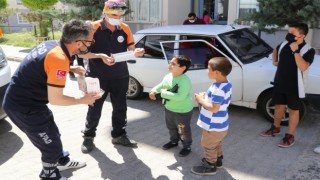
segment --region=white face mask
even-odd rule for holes
[[[190,23],[194,23],[196,21],[194,20],[189,20]]]
[[[116,26],[120,24],[123,20],[123,18],[118,19],[110,18],[106,16],[105,19],[106,17],[106,19],[111,25]]]

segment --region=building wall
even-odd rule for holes
[[[190,12],[190,0],[171,0],[168,2],[169,0],[165,0],[166,2],[166,7],[168,10],[168,18],[167,16],[168,25],[181,25],[186,18],[187,20],[188,15]]]
[[[229,0],[228,14],[228,18],[227,23],[228,25],[233,24],[236,19],[238,19],[238,14],[239,4],[239,0]]]
[[[189,12],[190,12],[190,8],[191,0],[158,0],[158,4],[153,4],[153,6],[158,6],[160,10],[159,13],[159,20],[156,22],[150,22],[134,21],[136,20],[130,21],[125,21],[130,27],[133,33],[137,32],[137,31],[142,29],[160,26],[175,25],[182,24],[185,19],[186,19]]]

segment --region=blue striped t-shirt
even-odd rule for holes
[[[208,110],[202,106],[198,120],[197,125],[204,129],[208,131],[224,131],[228,129],[229,124],[228,107],[230,103],[231,99],[232,89],[232,84],[228,81],[224,81],[226,82],[217,83],[213,83],[209,88],[207,91],[205,99],[208,102],[216,104],[220,104],[220,108],[218,112],[214,113]]]

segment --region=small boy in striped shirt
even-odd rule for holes
[[[232,87],[231,83],[228,81],[227,76],[232,70],[232,66],[230,62],[227,58],[223,57],[216,57],[211,59],[208,63],[208,78],[216,80],[209,88],[205,94],[205,92],[199,93],[200,94],[195,93],[194,98],[201,106],[200,114],[198,120],[197,125],[202,128],[202,135],[201,144],[204,150],[205,157],[201,159],[202,165],[200,166],[195,166],[190,170],[194,173],[198,175],[214,175],[216,172],[216,168],[222,167],[222,141],[227,134],[229,124],[228,107],[231,101]]]

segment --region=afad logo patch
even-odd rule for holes
[[[59,70],[59,68],[56,73],[56,78],[59,79],[65,79],[67,74],[67,72],[63,70]]]

